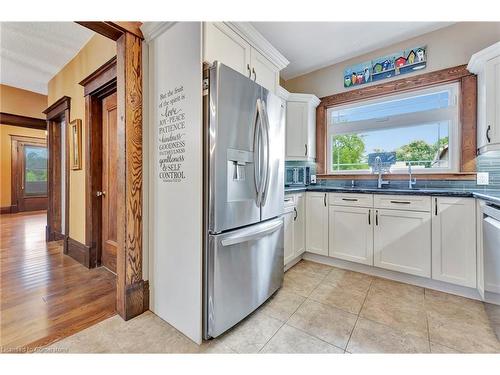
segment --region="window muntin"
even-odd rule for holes
[[[458,92],[458,84],[450,84],[432,88],[339,107],[328,108],[328,173],[371,173],[367,163],[369,152],[394,151],[397,155],[397,163],[390,168],[393,173],[406,172],[410,162],[415,173],[450,172],[458,170],[459,142],[459,130],[457,98]],[[399,103],[401,108],[394,104]]]

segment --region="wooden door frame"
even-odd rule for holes
[[[123,319],[127,320],[140,314],[149,309],[149,283],[143,280],[142,263],[142,240],[143,236],[142,219],[142,193],[143,185],[142,168],[143,156],[142,141],[143,87],[142,46],[143,36],[140,30],[141,22],[78,22],[77,23],[117,42],[116,76],[118,121],[117,122],[118,142],[117,146],[119,151],[116,169],[118,185],[117,197],[118,201],[118,209],[117,216],[118,226],[117,237],[118,241],[117,262],[117,312]]]
[[[101,265],[102,245],[102,200],[96,196],[96,192],[102,190],[102,157],[103,153],[102,136],[102,100],[113,93],[117,92],[117,76],[116,71],[117,67],[116,56],[115,56],[79,83],[84,87],[85,103],[85,140],[85,209],[85,245],[89,250],[88,263],[89,269]]]
[[[11,141],[11,213],[17,213],[15,212],[26,211],[20,207],[20,195],[21,180],[19,174],[19,163],[22,162],[18,158],[19,155],[18,150],[19,143],[39,146],[40,145],[47,147],[47,142],[46,138],[32,137],[26,136],[10,135]]]
[[[48,201],[47,214],[46,237],[46,241],[64,240],[64,253],[67,254],[68,248],[67,243],[67,239],[69,235],[69,202],[70,198],[69,159],[69,146],[67,128],[65,130],[65,166],[60,166],[61,152],[61,124],[64,120],[65,127],[70,121],[70,112],[71,98],[67,96],[63,96],[44,111],[47,119],[47,138],[48,160]],[[64,233],[58,230],[57,221],[61,221],[60,214],[62,207],[62,201],[60,188],[61,174],[61,167],[65,169],[65,189],[64,193],[65,199]]]

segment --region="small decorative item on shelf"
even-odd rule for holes
[[[82,167],[81,157],[82,157],[81,143],[82,123],[81,119],[76,119],[70,122],[70,161],[72,170],[80,170]]]
[[[371,60],[373,61],[348,66],[344,71],[344,87],[351,87],[366,83],[380,80],[422,69],[426,67],[426,46],[421,46],[414,48],[400,51]]]

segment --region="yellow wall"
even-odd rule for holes
[[[47,107],[47,96],[42,94],[37,93],[1,84],[0,85],[0,112],[2,112],[36,118],[45,119],[45,115],[42,113]]]
[[[116,55],[116,43],[109,39],[96,34],[89,41],[70,62],[49,81],[48,88],[48,105],[52,104],[63,96],[67,96],[71,98],[70,118],[69,122],[75,119],[81,119],[83,125],[82,134],[82,138],[85,139],[86,130],[85,127],[85,109],[84,92],[83,87],[78,83],[106,62]],[[70,191],[69,214],[69,236],[75,240],[85,244],[85,201],[84,197],[85,189],[85,142],[82,142],[82,170],[70,171]]]
[[[33,92],[5,85],[0,84],[0,112],[2,112],[24,116],[45,119],[45,115],[41,112],[47,108],[47,96]],[[11,139],[10,135],[45,138],[45,131],[1,124],[0,127],[0,207],[7,207],[12,205],[11,198]]]

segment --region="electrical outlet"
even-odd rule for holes
[[[316,175],[312,175],[311,174],[310,179],[311,184],[316,184]]]
[[[489,183],[489,172],[478,172],[477,175],[477,182],[476,180],[477,185],[488,185]]]

